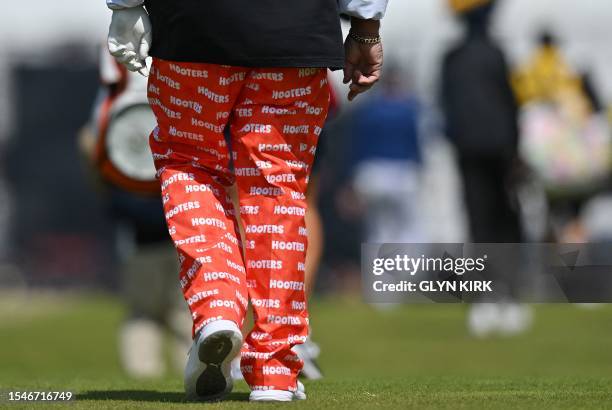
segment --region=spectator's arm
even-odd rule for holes
[[[340,12],[343,14],[362,19],[371,19],[378,20],[382,19],[385,14],[388,2],[388,0],[340,0],[339,3]]]
[[[136,7],[142,5],[144,2],[144,0],[106,0],[107,7],[113,10],[118,10],[128,8]]]

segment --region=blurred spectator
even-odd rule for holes
[[[494,1],[461,1],[451,0],[451,6],[466,27],[466,34],[459,43],[446,54],[442,69],[441,101],[447,125],[447,134],[457,151],[459,169],[462,176],[464,192],[472,241],[478,243],[517,243],[522,241],[521,224],[516,206],[515,193],[511,178],[516,162],[518,147],[518,133],[517,105],[510,83],[510,73],[503,53],[489,33],[489,21],[494,5]],[[512,289],[506,289],[507,295],[497,294],[495,298],[496,303],[482,303],[472,305],[467,318],[468,329],[475,337],[486,337],[494,334],[509,336],[521,333],[531,325],[531,311],[523,305],[505,301],[506,297],[511,297]],[[496,275],[513,274],[497,266]]]
[[[583,204],[593,195],[600,191],[609,177],[612,152],[609,127],[605,115],[601,114],[602,106],[595,87],[588,74],[580,74],[570,66],[564,58],[556,37],[547,30],[540,35],[539,45],[532,58],[514,75],[513,84],[522,104],[521,126],[522,136],[522,155],[533,170],[536,177],[544,187],[549,202],[552,239],[568,242],[583,242],[587,237],[579,218]]]
[[[408,90],[404,76],[398,66],[390,65],[382,79],[378,92],[357,108],[353,116],[352,142],[355,166],[354,187],[364,204],[366,225],[366,241],[373,243],[386,243],[419,242],[423,236],[418,217],[418,193],[422,158],[419,140],[419,127],[420,105],[417,97]]]
[[[470,8],[464,7],[457,9],[461,20],[466,26],[466,33],[462,40],[445,55],[442,69],[441,102],[447,125],[447,134],[457,151],[459,168],[461,173],[472,241],[488,243],[500,242],[515,243],[521,241],[521,227],[510,182],[511,173],[516,159],[518,146],[517,106],[509,81],[510,74],[503,53],[489,34],[488,25],[493,6],[493,2],[471,2],[477,4]]]
[[[536,101],[542,101],[553,102],[562,98],[565,93],[574,93],[581,88],[580,78],[564,59],[560,50],[557,38],[549,31],[545,30],[540,34],[538,47],[527,64],[513,75],[513,84],[521,105]]]

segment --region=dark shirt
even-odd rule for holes
[[[337,0],[146,0],[145,4],[153,25],[153,44],[150,52],[152,56],[171,61],[208,63],[250,67],[320,67],[339,68],[343,66],[343,45]]]
[[[441,101],[446,121],[446,133],[462,155],[511,156],[515,154],[518,142],[517,104],[509,82],[509,72],[502,51],[484,34],[471,34],[460,44],[446,55],[443,65]]]

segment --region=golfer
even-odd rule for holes
[[[113,13],[108,42],[110,53],[130,70],[149,76],[148,97],[158,123],[150,138],[168,229],[179,254],[181,287],[193,317],[193,341],[185,371],[185,388],[189,399],[218,400],[231,391],[230,361],[240,352],[242,372],[251,389],[250,401],[288,401],[307,398],[297,377],[303,364],[291,348],[307,339],[309,325],[304,289],[306,242],[305,216],[307,184],[319,136],[327,114],[330,96],[326,69],[344,69],[344,83],[350,83],[348,100],[370,89],[379,79],[383,57],[379,28],[388,0],[208,0],[106,0]],[[241,330],[249,302],[254,310],[254,327],[243,340]],[[351,16],[351,30],[343,46],[339,12]],[[240,205],[236,210],[225,190],[236,183]],[[236,220],[239,212],[246,237],[241,238]],[[226,126],[231,136],[229,145],[223,137]],[[144,60],[150,55],[154,58],[150,70]]]

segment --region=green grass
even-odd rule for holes
[[[612,408],[612,306],[596,310],[585,310],[569,305],[536,306],[534,327],[527,334],[511,339],[474,340],[468,336],[464,326],[465,307],[452,305],[427,305],[405,306],[389,311],[378,311],[348,297],[315,301],[312,307],[315,339],[323,348],[320,362],[326,373],[325,380],[306,383],[309,400],[283,405],[248,404],[248,388],[241,382],[226,402],[211,404],[184,403],[180,375],[176,374],[154,381],[135,381],[123,376],[117,360],[115,333],[123,314],[121,306],[111,297],[91,295],[51,297],[33,295],[25,301],[0,297],[0,390],[70,390],[78,394],[74,409],[187,408],[232,409],[270,406],[321,409],[395,408],[438,409],[506,408],[519,409],[575,409]],[[7,408],[43,408],[47,406],[10,404]]]

